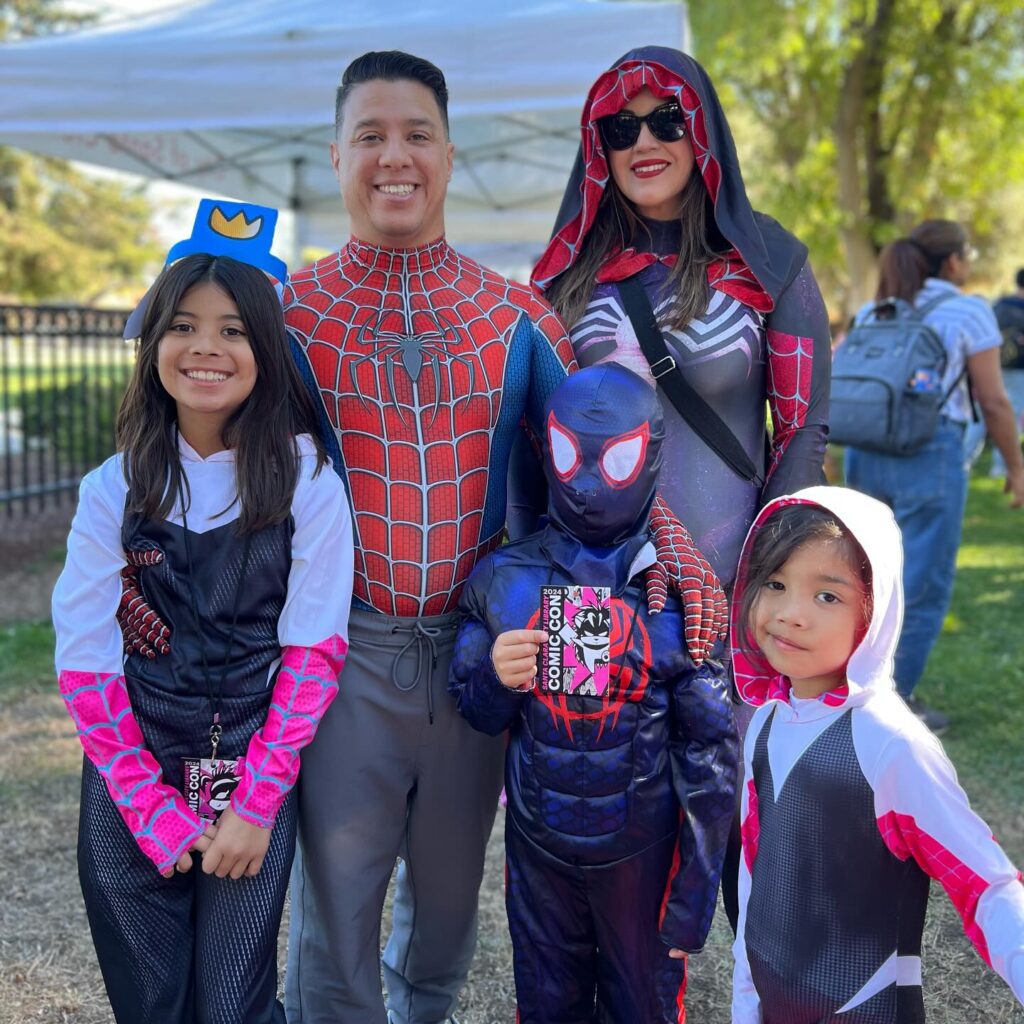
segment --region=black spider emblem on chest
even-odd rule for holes
[[[434,394],[431,423],[439,412],[445,382],[452,401],[464,400],[468,402],[475,391],[476,381],[476,362],[470,356],[449,351],[459,341],[451,327],[443,325],[434,320],[437,330],[418,333],[375,330],[376,323],[365,324],[359,341],[360,345],[373,346],[371,350],[349,362],[349,376],[352,389],[366,408],[366,403],[358,386],[356,376],[359,368],[366,362],[383,365],[391,401],[405,423],[407,410],[397,401],[395,382],[396,366],[401,365],[415,387],[419,384],[421,374],[426,366],[433,376]],[[456,396],[451,377],[451,367],[454,363],[466,367],[469,379],[464,395]]]

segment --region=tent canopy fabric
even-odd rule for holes
[[[539,253],[548,236],[575,153],[579,112],[588,86],[621,52],[645,43],[684,46],[687,9],[684,4],[547,0],[396,0],[384,5],[348,0],[201,0],[124,24],[0,45],[0,143],[197,187],[209,194],[272,205],[297,215],[295,244],[334,248],[347,236],[347,225],[327,151],[332,135],[334,92],[346,63],[365,50],[400,49],[428,58],[445,71],[456,163],[446,208],[447,231],[452,241],[482,256],[516,250],[524,261]]]

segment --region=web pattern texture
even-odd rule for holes
[[[148,749],[130,703],[123,675],[62,670],[59,677],[60,690],[88,759],[98,770],[119,813],[144,854],[161,870],[173,866],[179,857],[203,833],[203,826],[198,817],[190,811],[182,794],[164,782],[159,765]]]
[[[354,596],[384,614],[407,616],[442,614],[455,609],[461,587],[478,560],[499,545],[505,514],[505,488],[509,449],[524,412],[539,418],[539,405],[574,364],[569,340],[555,314],[526,288],[508,281],[453,251],[443,240],[415,250],[383,250],[353,240],[347,247],[292,278],[285,319],[307,354],[342,455],[342,470],[353,506],[356,540]]]
[[[243,776],[232,797],[232,809],[243,819],[262,828],[272,827],[281,805],[298,778],[301,750],[312,741],[319,723],[338,691],[338,679],[349,646],[341,636],[337,635],[311,647],[287,646],[282,653],[282,658],[265,724],[252,736],[247,749]]]
[[[769,475],[776,469],[796,432],[806,422],[811,396],[814,339],[768,329],[766,335],[768,355],[767,368],[767,392],[774,430],[771,451]]]

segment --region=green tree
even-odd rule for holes
[[[92,15],[86,12],[74,11],[66,9],[64,0],[4,0],[0,5],[0,39],[24,38],[81,26],[94,20]]]
[[[84,175],[67,161],[36,156],[0,146],[0,299],[31,302],[60,301],[92,302],[101,295],[138,281],[144,269],[160,256],[150,228],[151,209],[138,189]],[[60,0],[15,0],[0,3],[0,42],[75,27],[89,20],[89,16],[67,11]]]
[[[963,219],[983,238],[995,234],[1011,187],[1024,181],[1024,60],[1024,8],[1015,0],[698,0],[689,8],[696,49],[728,103],[739,106],[736,136],[758,201],[809,242],[815,262],[823,267],[825,280],[841,292],[847,309],[872,294],[877,252],[883,244],[928,215]]]

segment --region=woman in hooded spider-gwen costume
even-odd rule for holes
[[[657,389],[666,422],[665,459],[659,490],[669,508],[686,525],[726,589],[730,589],[742,541],[759,507],[774,496],[822,482],[831,355],[826,311],[807,259],[807,248],[771,218],[750,208],[728,124],[710,79],[696,60],[676,50],[651,45],[625,53],[591,88],[582,112],[582,141],[551,240],[531,279],[563,318],[581,367],[612,360],[628,367]],[[629,278],[642,286],[668,352],[651,369],[627,312],[620,284]],[[714,448],[680,414],[666,389],[679,374],[722,422]],[[737,826],[722,881],[726,909],[735,927],[735,884],[739,846]],[[731,462],[743,457],[751,479],[734,470],[719,451],[732,445]],[[766,431],[766,399],[774,422],[770,443]]]
[[[535,268],[532,280],[564,319],[582,367],[609,360],[627,366],[654,386],[655,380],[624,309],[617,283],[635,275],[647,293],[675,367],[721,418],[754,463],[760,479],[746,480],[730,470],[659,389],[666,425],[665,458],[659,489],[676,516],[684,521],[725,586],[731,584],[742,539],[762,502],[822,480],[830,357],[828,318],[808,262],[806,248],[771,218],[753,211],[747,198],[728,124],[709,78],[695,59],[664,47],[642,47],[626,54],[592,86],[582,113],[582,143],[548,247]],[[770,406],[774,427],[766,463],[765,400]],[[663,385],[668,364],[656,369]]]
[[[457,636],[450,688],[469,724],[492,735],[512,728],[506,763],[507,906],[512,938],[520,1024],[670,1024],[684,1020],[685,953],[702,949],[714,913],[722,860],[735,802],[736,737],[725,669],[712,657],[696,668],[680,641],[682,607],[674,597],[657,616],[646,609],[643,575],[655,559],[648,528],[664,434],[660,407],[647,384],[621,366],[610,365],[582,370],[559,385],[545,407],[545,471],[549,486],[548,523],[543,529],[484,558],[470,576],[459,605],[467,617]],[[564,611],[541,618],[549,594],[565,588]],[[547,638],[544,672],[536,686],[538,644]],[[578,658],[559,661],[552,651],[579,644]],[[603,592],[608,600],[606,612],[596,603]],[[596,648],[604,624],[604,655]]]
[[[736,943],[732,1024],[920,1024],[925,1020],[921,984],[921,941],[930,879],[939,881],[962,916],[965,932],[983,957],[1024,1001],[1024,886],[986,825],[973,811],[940,744],[896,694],[891,671],[903,614],[901,534],[887,506],[854,490],[818,487],[776,500],[759,515],[745,545],[737,576],[732,626],[734,670],[742,698],[757,708],[746,737],[739,928]]]

